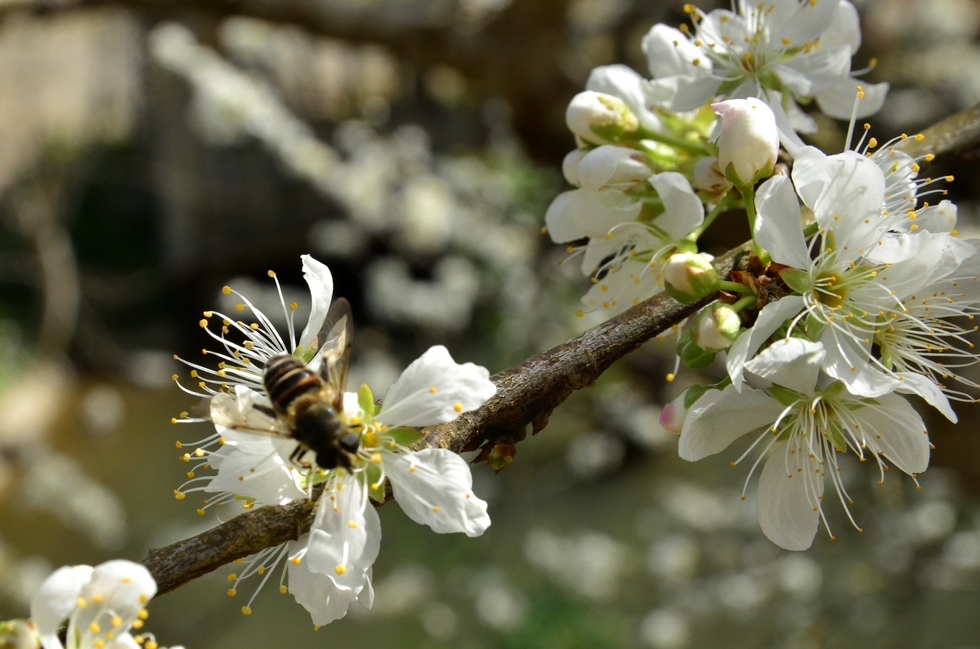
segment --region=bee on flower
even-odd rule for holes
[[[266,550],[244,561],[245,570],[232,577],[231,596],[243,579],[262,575],[261,588],[281,562],[280,592],[291,592],[310,613],[316,626],[341,618],[355,599],[369,608],[373,600],[371,567],[380,549],[380,520],[371,502],[383,503],[389,482],[394,498],[410,518],[440,533],[459,532],[479,537],[490,524],[486,503],[472,492],[472,475],[466,461],[447,449],[410,450],[422,438],[416,427],[452,421],[462,413],[479,407],[497,392],[485,368],[470,363],[456,364],[443,346],[433,347],[410,365],[389,389],[381,406],[366,385],[356,393],[344,392],[353,331],[346,301],[331,302],[333,283],[328,267],[306,255],[302,259],[314,306],[303,334],[295,336],[289,307],[282,305],[289,324],[286,336],[280,336],[266,316],[242,296],[243,303],[257,319],[251,325],[212,311],[207,317],[222,318],[222,333],[207,332],[221,344],[220,351],[207,353],[222,360],[216,369],[191,363],[207,409],[197,417],[182,417],[178,422],[211,421],[216,430],[182,458],[195,464],[186,483],[175,492],[178,498],[197,491],[213,494],[202,509],[239,501],[248,506],[289,503],[323,486],[311,531],[299,540]],[[245,340],[235,343],[228,337],[234,329]],[[206,468],[215,472],[198,478],[194,472]],[[249,614],[255,594],[242,611]]]

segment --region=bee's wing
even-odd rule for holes
[[[211,397],[204,398],[190,410],[190,415],[203,419],[223,427],[246,433],[291,439],[292,435],[283,425],[273,409],[267,406],[254,404],[244,410],[236,408],[228,408],[231,404],[227,402],[219,404],[219,408],[213,409],[212,404],[216,399],[220,400],[231,399],[230,395],[220,394]]]
[[[317,337],[317,341],[322,341],[319,352],[321,357],[320,376],[332,390],[332,404],[338,411],[342,409],[343,395],[350,366],[353,334],[353,321],[350,303],[345,298],[339,298],[331,304],[323,326]]]

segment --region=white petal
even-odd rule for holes
[[[308,563],[310,571],[326,575],[339,589],[356,589],[363,581],[363,573],[376,559],[380,548],[381,530],[378,514],[368,500],[366,489],[356,477],[348,475],[336,480],[333,489],[327,488],[320,498],[315,519],[309,535],[307,551],[302,561]]]
[[[808,453],[793,440],[779,445],[767,461],[760,477],[757,501],[757,513],[763,533],[778,546],[788,550],[805,550],[811,545],[819,523],[818,499],[823,493],[823,477],[818,475],[806,460]]]
[[[681,75],[693,75],[698,69],[692,64],[694,60],[699,59],[699,67],[706,73],[711,72],[711,60],[703,54],[700,49],[691,42],[687,36],[677,29],[658,22],[642,39],[642,48],[647,60],[650,71],[654,79],[659,79]]]
[[[611,228],[622,223],[634,221],[642,208],[642,203],[633,200],[618,190],[612,189],[597,192],[584,189],[576,189],[559,194],[550,204],[545,216],[545,222],[552,240],[558,244],[588,237],[599,239],[604,238]]]
[[[674,172],[663,172],[650,177],[649,181],[656,191],[663,202],[666,211],[655,220],[656,225],[666,231],[672,240],[680,239],[703,222],[704,214],[704,208],[703,204],[691,187],[689,182],[682,174]]]
[[[823,35],[833,23],[840,0],[817,0],[802,2],[798,0],[777,0],[766,6],[766,12],[770,11],[770,4],[773,14],[770,19],[773,26],[773,41],[785,38],[790,41],[789,47],[801,46],[810,41],[814,41]]]
[[[308,351],[312,346],[324,342],[315,340],[321,328],[327,315],[332,298],[333,290],[333,283],[332,276],[327,266],[316,260],[311,255],[303,255],[301,258],[303,263],[304,277],[310,289],[312,304],[309,320],[301,335],[298,346],[301,350]]]
[[[822,344],[795,338],[786,338],[775,342],[746,364],[745,369],[776,384],[803,394],[813,394],[821,367],[822,362],[826,355]]]
[[[842,46],[847,46],[852,56],[861,46],[861,35],[858,12],[852,3],[846,0],[842,0],[834,13],[832,23],[820,38],[820,48],[832,48]]]
[[[868,359],[870,351],[832,326],[827,326],[821,334],[820,339],[827,353],[822,368],[829,376],[842,380],[852,394],[869,397],[878,397],[895,391],[900,386],[900,381],[886,374],[871,364]]]
[[[887,459],[904,472],[911,475],[921,473],[928,468],[930,453],[930,443],[923,420],[907,400],[896,395],[888,395],[879,399],[880,405],[865,407],[852,412],[859,421],[866,434],[866,443],[873,451],[883,454]]]
[[[102,598],[101,604],[113,610],[125,620],[131,621],[136,618],[137,614],[157,592],[156,582],[148,570],[141,564],[126,560],[111,560],[95,567],[89,582],[83,590],[82,596],[91,601],[94,595]]]
[[[781,93],[775,92],[767,92],[764,98],[773,111],[780,139],[780,143],[793,158],[797,158],[800,151],[804,149],[806,145],[798,135],[792,121],[786,111],[781,104]]]
[[[356,600],[363,589],[370,589],[370,569],[359,571],[360,582],[356,587],[349,589],[339,589],[326,575],[312,572],[307,560],[302,560],[297,564],[290,561],[287,565],[289,584],[288,588],[298,603],[302,605],[310,614],[315,625],[322,626],[345,616],[351,603]],[[308,538],[304,536],[297,541],[290,542],[290,555],[297,555],[308,543]]]
[[[769,304],[760,311],[754,326],[741,334],[729,350],[726,367],[736,390],[740,390],[743,383],[743,375],[744,365],[747,359],[753,356],[760,347],[784,322],[797,315],[804,307],[803,297],[791,295]]]
[[[392,426],[422,426],[451,421],[461,413],[480,407],[496,393],[496,387],[489,379],[488,369],[471,363],[459,364],[454,362],[446,348],[442,346],[434,346],[409,366],[388,390],[381,413],[376,417],[379,421]]]
[[[803,233],[799,203],[791,180],[783,175],[775,175],[764,183],[759,189],[755,201],[757,212],[757,218],[755,226],[755,237],[758,244],[768,252],[774,261],[799,269],[810,268],[811,262]]]
[[[730,384],[723,390],[710,390],[701,397],[688,412],[683,425],[678,448],[680,457],[690,461],[696,461],[725,449],[735,440],[745,434],[774,423],[783,409],[782,405],[762,391],[749,388],[740,393]]]
[[[487,504],[472,493],[472,475],[468,464],[458,455],[446,449],[431,448],[416,452],[384,454],[383,459],[385,471],[391,482],[395,498],[405,513],[415,522],[426,525],[439,533],[463,532],[470,537],[480,536],[490,526],[490,519],[486,512]]]
[[[865,83],[853,77],[845,77],[833,85],[819,92],[815,96],[816,102],[822,112],[837,119],[850,120],[854,104],[857,99],[857,88],[860,84],[865,96],[859,100],[856,118],[860,119],[877,113],[884,103],[889,87],[888,82],[875,84]]]
[[[796,96],[806,97],[829,88],[848,76],[850,70],[851,54],[848,47],[824,48],[821,43],[821,49],[795,56],[774,67],[779,78]]]
[[[61,649],[62,645],[57,635],[63,621],[68,618],[77,605],[77,600],[92,574],[94,568],[84,565],[61,567],[52,573],[42,584],[33,598],[30,607],[31,616],[37,628],[45,649]]]
[[[601,145],[587,153],[581,161],[577,169],[579,184],[585,189],[592,191],[598,191],[608,186],[628,186],[645,180],[651,175],[651,170],[642,162],[632,157],[637,153],[634,149],[612,145]]]
[[[217,467],[217,473],[204,489],[209,492],[228,493],[250,497],[260,504],[282,505],[307,496],[297,483],[298,473],[283,459],[280,445],[284,443],[292,450],[297,444],[292,441],[281,441],[270,438],[262,438],[253,435],[254,440],[231,447],[228,443],[214,455],[221,460],[210,464]]]
[[[711,76],[678,75],[655,79],[648,84],[647,91],[648,100],[651,104],[677,112],[692,111],[699,108],[715,97],[715,93],[720,84],[718,79]]]
[[[948,399],[939,386],[932,380],[926,376],[912,372],[898,372],[897,374],[901,381],[900,385],[896,388],[897,392],[916,394],[921,397],[930,405],[936,408],[951,422],[956,423],[958,419],[950,404]]]
[[[832,230],[837,238],[837,251],[846,261],[857,258],[871,249],[884,228],[880,217],[884,199],[885,182],[883,172],[876,163],[850,150],[830,157],[811,147],[806,147],[797,158],[791,175],[802,199],[814,212],[820,227]]]

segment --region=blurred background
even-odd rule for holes
[[[168,422],[194,401],[173,386],[174,352],[195,361],[208,340],[197,324],[203,309],[229,307],[219,289],[228,283],[274,315],[278,298],[266,270],[276,270],[290,300],[309,305],[298,256],[308,252],[330,265],[340,294],[353,302],[357,324],[352,386],[368,381],[379,396],[405,365],[433,343],[447,344],[457,360],[481,363],[496,373],[593,325],[573,315],[588,280],[560,263],[566,253],[540,233],[547,204],[564,187],[559,162],[574,143],[564,124],[564,108],[595,66],[622,61],[647,75],[639,40],[655,22],[683,23],[682,3],[626,0],[0,0],[0,619],[25,615],[39,582],[58,565],[130,558],[202,531],[219,521],[172,497],[185,474],[173,441],[206,435]],[[375,570],[377,603],[315,633],[305,610],[270,587],[257,598],[247,619],[238,612],[253,590],[247,580],[229,600],[224,569],[152,602],[148,626],[162,643],[212,649],[303,645],[457,648],[909,647],[980,648],[980,452],[976,407],[962,406],[957,428],[927,413],[936,450],[921,492],[899,474],[877,487],[877,476],[849,465],[845,475],[863,535],[831,504],[827,509],[837,542],[821,531],[807,553],[785,553],[764,538],[755,519],[754,484],[740,497],[748,466],[728,467],[738,450],[692,465],[677,459],[675,439],[657,423],[661,406],[699,377],[688,371],[668,385],[672,340],[646,345],[557,410],[545,432],[519,445],[516,461],[496,477],[487,466],[474,466],[475,491],[489,501],[493,526],[479,539],[437,535],[408,521],[395,505],[381,509],[385,540]],[[865,40],[854,67],[879,62],[869,79],[893,83],[888,102],[872,121],[878,141],[915,130],[980,101],[980,3],[973,0],[860,1]],[[936,162],[958,178],[951,188],[965,236],[977,231],[980,167],[970,155]],[[821,146],[833,153],[841,149],[843,127],[822,118]],[[714,233],[708,249],[719,252],[748,238],[745,230]]]

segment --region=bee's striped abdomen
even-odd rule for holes
[[[299,358],[288,355],[280,355],[269,360],[266,365],[263,381],[270,398],[278,412],[285,413],[291,403],[301,395],[319,390],[321,386],[321,380],[318,375],[309,369]]]

